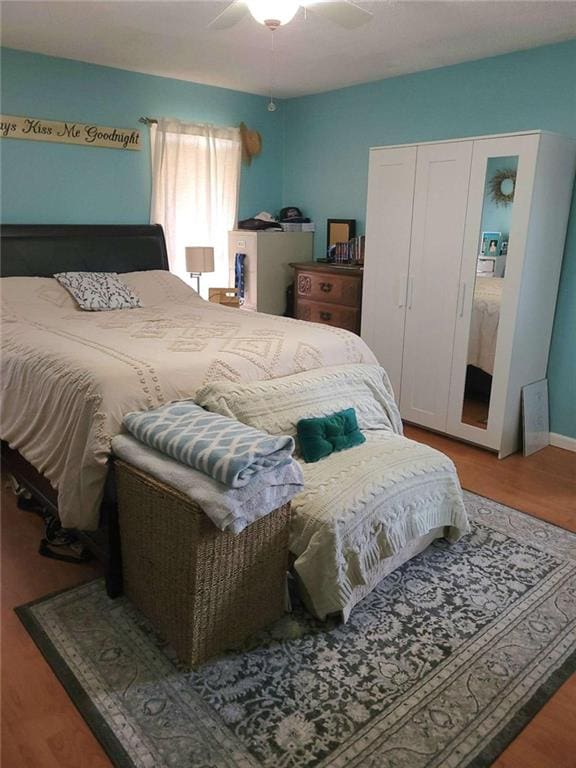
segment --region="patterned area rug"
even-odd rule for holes
[[[125,599],[108,600],[100,579],[17,610],[21,618],[115,764],[132,768],[313,768],[478,768],[489,765],[576,667],[576,535],[477,496],[466,493],[467,508],[474,525],[471,534],[454,546],[440,541],[384,580],[353,612],[348,625],[313,620],[299,607],[243,650],[207,664],[194,674],[179,668],[166,647]]]

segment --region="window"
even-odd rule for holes
[[[227,240],[228,232],[236,225],[241,156],[240,130],[236,128],[223,128],[202,124],[186,124],[176,120],[161,119],[151,127],[152,173],[152,191],[151,222],[162,224],[165,233],[171,271],[189,282],[185,264],[185,247],[190,246],[214,246],[215,271],[202,277],[202,295],[207,296],[208,286],[226,287],[229,283],[228,250]]]

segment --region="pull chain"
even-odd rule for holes
[[[271,33],[272,37],[271,42],[271,50],[270,83],[270,100],[267,106],[268,112],[274,112],[278,109],[273,96],[275,81],[275,28],[270,28]]]

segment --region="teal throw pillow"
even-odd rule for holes
[[[352,407],[325,417],[302,419],[297,423],[297,431],[301,452],[305,462],[310,463],[316,462],[320,459],[329,455],[333,452],[347,449],[364,443],[366,438],[359,430],[355,411]]]

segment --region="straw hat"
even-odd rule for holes
[[[260,154],[262,147],[262,140],[260,134],[256,131],[248,129],[246,125],[242,122],[240,125],[240,130],[242,146],[242,160],[248,165],[250,165],[253,157]]]

